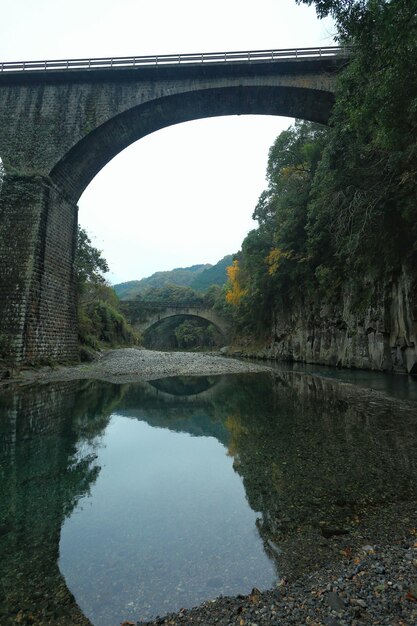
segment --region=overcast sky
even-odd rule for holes
[[[268,150],[278,134],[293,122],[288,118],[264,116],[233,116],[195,121],[170,127],[147,136],[123,151],[98,174],[79,200],[79,222],[87,229],[95,245],[102,250],[111,270],[107,278],[113,283],[142,278],[158,271],[200,263],[214,263],[227,254],[237,252],[246,233],[256,225],[250,217],[264,187]],[[202,2],[189,0],[0,0],[0,61],[47,59],[243,50],[333,45],[334,30],[330,21],[318,22],[314,8],[296,5],[295,0],[213,0]]]

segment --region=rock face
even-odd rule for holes
[[[398,279],[384,285],[379,291],[374,304],[362,313],[355,312],[351,296],[347,292],[338,304],[331,306],[319,306],[314,302],[301,304],[291,310],[275,310],[271,342],[259,356],[276,359],[322,364],[341,367],[403,372],[417,375],[417,280],[410,271],[404,269]]]

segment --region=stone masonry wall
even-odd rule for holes
[[[6,176],[0,196],[0,359],[6,365],[17,363],[37,363],[76,359],[78,354],[75,312],[74,272],[73,261],[76,239],[77,213],[76,207],[64,199],[45,177],[35,176]]]
[[[35,255],[35,265],[32,277],[25,329],[26,338],[23,355],[24,361],[35,362],[41,360],[64,361],[78,359],[76,313],[75,274],[74,261],[77,232],[77,207],[65,199],[55,187],[51,186],[44,190],[43,209]]]

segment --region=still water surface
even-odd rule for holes
[[[269,588],[283,576],[299,575],[333,556],[323,540],[327,529],[338,529],[351,535],[361,531],[362,519],[384,517],[384,506],[400,511],[417,498],[417,404],[305,374],[278,371],[268,375],[171,378],[153,382],[121,385],[89,381],[54,384],[1,393],[0,401],[0,623],[89,624],[111,626],[125,620],[145,620],[159,614],[191,606],[218,595],[248,593],[252,587]]]
[[[248,593],[254,585],[263,588],[271,587],[276,577],[273,564],[264,553],[261,540],[256,530],[256,514],[247,504],[241,477],[233,471],[232,458],[228,457],[224,446],[211,436],[196,437],[152,426],[143,421],[114,413],[106,429],[97,452],[97,462],[102,468],[88,500],[82,502],[63,526],[60,547],[60,569],[84,612],[99,624],[117,624],[120,615],[148,617],[195,604],[220,594]]]

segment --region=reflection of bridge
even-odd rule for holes
[[[84,190],[100,170],[114,157],[132,143],[151,133],[174,124],[208,117],[249,114],[291,116],[326,124],[333,106],[336,76],[349,60],[345,49],[323,48],[142,57],[23,62],[0,64],[0,153],[5,173],[0,196],[0,318],[1,322],[0,353],[11,362],[41,362],[46,359],[63,360],[78,357],[75,294],[74,258],[77,221],[77,203]]]
[[[228,337],[229,326],[226,320],[217,313],[214,309],[209,307],[202,302],[198,303],[190,301],[176,302],[176,303],[156,301],[145,301],[140,299],[132,301],[121,301],[121,307],[126,317],[135,330],[143,334],[150,328],[155,325],[170,317],[181,316],[200,318],[214,325],[221,333],[226,341]]]

